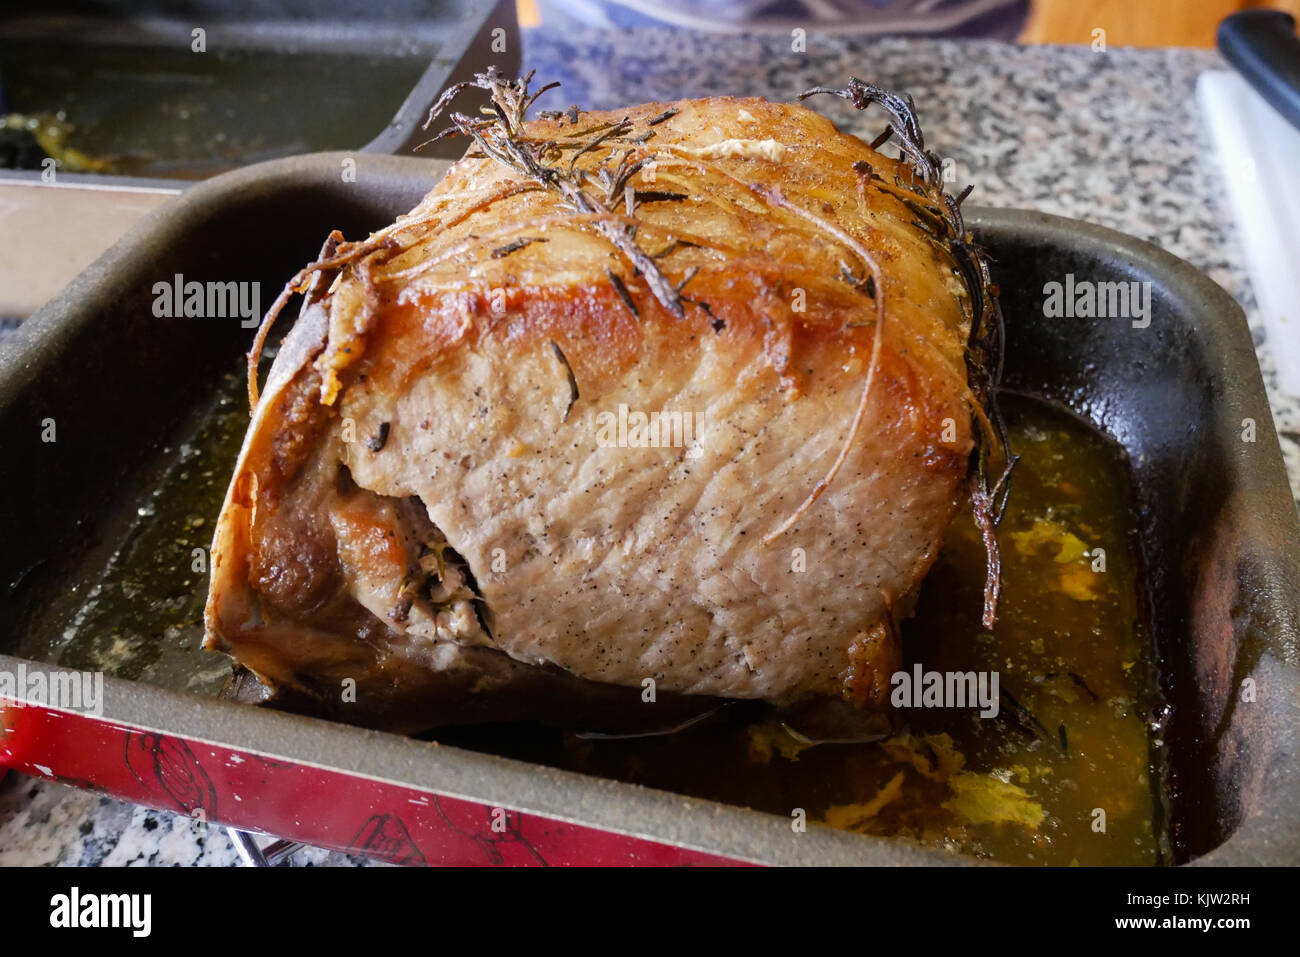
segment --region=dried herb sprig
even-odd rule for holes
[[[970,193],[969,186],[956,198],[944,191],[940,158],[926,147],[912,97],[896,94],[852,76],[844,88],[817,87],[801,94],[799,100],[822,94],[843,98],[861,111],[876,105],[890,118],[887,128],[872,144],[873,148],[893,140],[904,156],[913,182],[888,184],[866,163],[856,164],[857,171],[870,184],[903,200],[918,218],[917,225],[942,244],[955,263],[972,305],[972,321],[966,349],[969,388],[977,406],[976,453],[971,459],[970,490],[972,510],[986,550],[986,582],[984,592],[983,627],[993,628],[1001,586],[1001,561],[995,530],[1005,513],[1012,472],[1018,459],[1011,450],[1006,427],[997,402],[997,390],[1001,379],[1004,336],[1003,319],[985,253],[966,228],[959,206]],[[1003,464],[995,480],[991,474],[998,459]]]
[[[1000,698],[1004,699],[1010,707],[1000,709],[998,717],[1010,721],[1030,738],[1037,737],[1050,742],[1052,738],[1051,734],[1035,715],[1016,698],[1006,687],[1002,686],[999,693]]]
[[[535,237],[522,237],[507,244],[493,249],[490,254],[491,258],[498,259],[503,258],[533,243],[545,243],[549,241],[545,238]]]
[[[558,195],[561,208],[592,218],[589,225],[625,257],[662,306],[674,316],[682,319],[686,313],[680,292],[665,276],[654,259],[637,245],[635,224],[629,224],[616,212],[622,204],[630,215],[637,203],[629,182],[654,156],[648,153],[637,156],[638,147],[627,147],[611,165],[611,156],[601,161],[594,172],[576,167],[577,159],[631,133],[631,123],[625,120],[590,130],[563,167],[560,161],[564,152],[555,141],[534,139],[523,131],[527,110],[548,85],[530,94],[531,73],[518,80],[507,80],[491,66],[487,71],[448,89],[431,108],[423,127],[428,130],[464,90],[473,87],[488,92],[491,104],[476,118],[455,111],[448,114],[451,125],[434,136],[429,142],[458,134],[470,138],[482,155],[539,184]]]
[[[570,396],[561,420],[562,423],[567,422],[573,407],[580,397],[578,385],[573,369],[561,348],[555,341],[551,340],[550,344],[554,354],[564,370],[566,375]]]

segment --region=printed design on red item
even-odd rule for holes
[[[371,816],[351,841],[347,849],[352,853],[376,857],[395,864],[410,866],[423,866],[428,862],[415,844],[401,818],[391,812]]]
[[[185,740],[150,732],[135,732],[125,734],[125,764],[135,778],[160,807],[177,809],[189,816],[199,816],[210,822],[217,818],[217,793],[212,781]]]
[[[534,865],[549,866],[547,861],[522,833],[522,814],[499,807],[456,802],[448,808],[435,795],[434,804],[443,820],[451,829],[473,841],[491,865]]]

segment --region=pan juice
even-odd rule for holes
[[[633,738],[596,738],[527,722],[447,728],[430,735],[439,742],[751,808],[782,816],[794,829],[829,826],[874,836],[907,838],[941,851],[1015,864],[1151,865],[1171,862],[1163,781],[1165,757],[1154,662],[1141,604],[1141,581],[1126,463],[1116,447],[1070,415],[1038,402],[1012,396],[1003,400],[1014,451],[1021,456],[998,537],[1004,565],[998,626],[990,633],[980,623],[985,572],[983,547],[968,509],[960,506],[942,551],[922,587],[914,616],[903,624],[904,672],[923,681],[895,711],[895,732],[884,741],[814,745],[788,732],[775,711],[758,702],[736,702],[706,720],[675,733]],[[211,535],[248,420],[242,368],[232,368],[184,441],[171,449],[175,460],[137,511],[137,522],[52,649],[41,659],[209,696],[219,695],[231,673],[229,658],[200,650]],[[974,675],[975,689],[962,706],[924,707],[925,675]]]

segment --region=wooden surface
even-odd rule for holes
[[[1108,46],[1161,46],[1214,47],[1217,25],[1232,12],[1252,7],[1266,7],[1283,10],[1300,19],[1300,0],[1126,0],[1032,0],[1031,14],[1021,37],[1022,42],[1092,44],[1096,29],[1105,30],[1105,41]]]

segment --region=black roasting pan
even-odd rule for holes
[[[1169,715],[1171,826],[1177,862],[1300,863],[1300,787],[1295,753],[1300,717],[1300,529],[1244,313],[1226,293],[1194,268],[1155,247],[1097,226],[1028,211],[977,209],[968,218],[991,253],[1007,319],[1006,389],[1044,398],[1082,417],[1123,446],[1130,462],[1149,613]],[[377,155],[358,155],[355,183],[339,177],[343,154],[324,153],[262,163],[199,183],[152,213],[0,346],[0,524],[0,667],[15,668],[65,627],[88,568],[100,567],[131,528],[137,505],[169,461],[164,449],[250,340],[237,320],[155,319],[152,286],[177,274],[201,281],[257,280],[271,292],[315,253],[331,228],[359,238],[417,203],[443,167],[434,161]],[[522,774],[518,763],[450,749],[409,749],[391,736],[219,702],[209,697],[110,678],[106,682],[115,720],[182,734],[203,727],[206,739],[239,747],[274,738],[284,758],[355,773],[357,762],[379,763],[389,780],[433,782],[464,769],[462,795],[655,839],[656,834],[706,851],[775,862],[792,859],[778,835],[789,823],[754,830],[750,813],[663,794],[660,816],[632,821],[633,807],[645,808],[646,790],[551,770]],[[1047,319],[1043,313],[1043,286],[1070,273],[1095,280],[1151,282],[1153,313],[1145,329],[1122,319]],[[896,842],[856,837],[825,843],[827,860],[879,863],[929,859],[900,852]],[[58,442],[41,442],[41,422],[58,421]],[[1251,702],[1238,692],[1249,677],[1259,689]]]
[[[441,90],[494,64],[510,75],[519,65],[520,39],[512,0],[254,0],[49,0],[0,10],[0,111],[66,123],[65,144],[104,168],[93,173],[65,163],[59,173],[78,173],[110,183],[123,176],[180,180],[198,179],[257,161],[366,144],[366,151],[410,155],[412,146],[426,139],[418,127]],[[0,164],[36,170],[32,147],[12,137],[0,146]],[[431,145],[425,156],[456,157],[459,145],[444,141]]]

